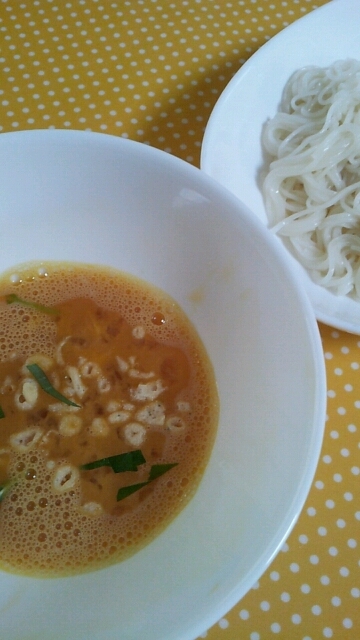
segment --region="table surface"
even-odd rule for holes
[[[198,166],[204,129],[214,104],[233,75],[258,48],[287,25],[326,2],[305,0],[77,0],[0,0],[0,132],[40,128],[84,129],[126,137],[158,147]],[[220,621],[200,637],[210,640],[260,640],[276,637],[283,640],[316,640],[321,638],[360,639],[360,437],[360,338],[320,325],[328,377],[328,416],[323,446],[315,478],[303,511],[289,538],[267,571],[244,598]]]

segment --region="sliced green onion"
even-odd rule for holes
[[[171,463],[169,464],[161,464],[153,465],[151,468],[149,476],[148,482],[150,482],[156,479],[174,467],[179,463]]]
[[[105,466],[110,466],[115,473],[130,471],[138,471],[138,466],[144,464],[146,461],[140,449],[104,458],[80,466],[82,470],[89,470]]]
[[[2,501],[10,490],[11,486],[11,482],[8,482],[1,486],[0,487],[0,504]]]
[[[35,363],[33,364],[27,365],[27,368],[34,377],[44,391],[56,399],[70,406],[81,408],[80,406],[67,398],[54,388],[47,377],[44,371]]]
[[[55,308],[49,307],[35,302],[29,301],[22,299],[15,294],[9,294],[5,296],[6,304],[18,303],[24,306],[27,306],[44,313],[55,315],[59,315],[59,311]]]
[[[139,490],[153,481],[164,474],[179,463],[171,463],[169,464],[159,464],[151,466],[149,477],[147,481],[140,483],[123,487],[118,490],[117,497],[117,501],[120,501]]]
[[[141,450],[135,450],[104,458],[85,464],[80,467],[81,470],[91,470],[102,467],[109,466],[116,473],[131,471],[137,471],[139,466],[146,462]],[[126,486],[119,489],[117,495],[117,501],[121,501],[130,495],[136,492],[164,474],[179,463],[170,463],[168,464],[160,464],[152,465],[150,471],[149,476],[147,481]]]
[[[5,418],[5,414],[0,404],[0,419]]]
[[[118,502],[124,499],[130,495],[136,492],[148,484],[148,481],[136,484],[127,486],[124,487],[119,489],[117,495],[117,500]]]

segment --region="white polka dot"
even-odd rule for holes
[[[270,608],[270,603],[267,601],[262,601],[260,604],[260,608],[264,611],[268,611]]]
[[[309,559],[311,564],[316,565],[319,563],[319,558],[316,554],[312,554]]]
[[[296,573],[299,572],[300,568],[298,564],[296,563],[291,563],[290,566],[290,570],[292,573]]]
[[[316,515],[316,509],[313,507],[308,507],[307,511],[308,515],[312,517]]]
[[[353,494],[350,492],[345,492],[344,495],[344,499],[349,502],[353,500]]]
[[[327,499],[329,500],[326,500],[325,504],[327,508],[332,509],[335,507],[335,502],[331,499]]]
[[[301,544],[307,544],[308,542],[308,536],[304,534],[300,534],[298,539]]]
[[[323,630],[323,636],[326,638],[332,638],[333,636],[333,630],[331,628],[327,627],[326,626]]]
[[[313,605],[311,609],[311,610],[313,614],[318,616],[319,615],[322,613],[322,608],[318,605]]]
[[[272,571],[270,574],[270,579],[274,581],[278,581],[280,578],[280,574],[276,571]]]
[[[250,640],[260,640],[260,634],[257,632],[254,632],[250,633],[250,637],[249,635]]]
[[[360,598],[360,589],[356,587],[353,587],[350,592],[352,596],[352,597],[356,598]]]
[[[327,534],[327,529],[324,527],[322,526],[318,528],[318,534],[321,536],[326,536]]]
[[[279,623],[275,622],[271,624],[270,628],[273,633],[279,633],[281,631],[281,627]]]
[[[280,597],[281,600],[286,603],[290,601],[291,597],[289,593],[287,592],[283,592]]]
[[[349,540],[348,538],[347,544],[349,547],[350,548],[356,548],[357,546],[357,541],[355,539],[351,538]]]
[[[337,526],[342,529],[343,528],[346,526],[346,522],[343,519],[339,518],[336,522]]]
[[[344,628],[348,629],[352,628],[353,624],[352,620],[350,618],[347,618],[343,619],[342,623],[344,627]]]
[[[330,555],[334,557],[338,555],[338,550],[335,546],[331,546],[328,550],[329,555]]]
[[[229,627],[229,623],[227,619],[225,618],[221,618],[223,619],[219,620],[218,625],[221,629],[225,629]]]
[[[298,614],[293,614],[291,617],[291,622],[292,620],[293,624],[300,624],[302,619],[300,615]]]
[[[343,577],[348,577],[350,573],[349,569],[347,567],[343,566],[339,569],[340,576],[341,575]]]
[[[329,576],[325,575],[324,575],[320,577],[320,581],[324,586],[328,586],[330,584],[330,580]]]
[[[301,585],[300,590],[301,588],[302,593],[306,594],[310,593],[311,589],[311,587],[307,584],[305,583]]]
[[[248,620],[250,616],[249,611],[245,609],[241,609],[239,613],[239,615],[240,619],[244,620]]]
[[[337,607],[341,605],[341,600],[338,596],[334,596],[331,600],[331,602],[333,606]]]

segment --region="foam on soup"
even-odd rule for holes
[[[218,418],[218,398],[213,370],[199,336],[179,306],[161,291],[140,280],[107,268],[67,263],[33,263],[9,271],[0,279],[0,428],[0,567],[8,571],[47,577],[72,574],[97,569],[124,559],[152,540],[176,515],[193,495],[203,474],[214,441]],[[116,467],[126,461],[125,470]]]

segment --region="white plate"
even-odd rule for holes
[[[267,224],[267,219],[259,183],[259,174],[263,165],[263,155],[260,138],[263,124],[276,113],[286,81],[295,70],[303,66],[313,64],[325,66],[338,59],[351,58],[360,58],[360,40],[359,36],[360,10],[360,0],[335,0],[300,19],[275,36],[252,56],[235,75],[218,100],[207,125],[202,147],[201,168],[240,198],[248,207]],[[311,300],[317,319],[331,326],[360,335],[360,304],[344,296],[336,296],[322,287],[314,284],[305,270],[293,259],[297,272]]]

